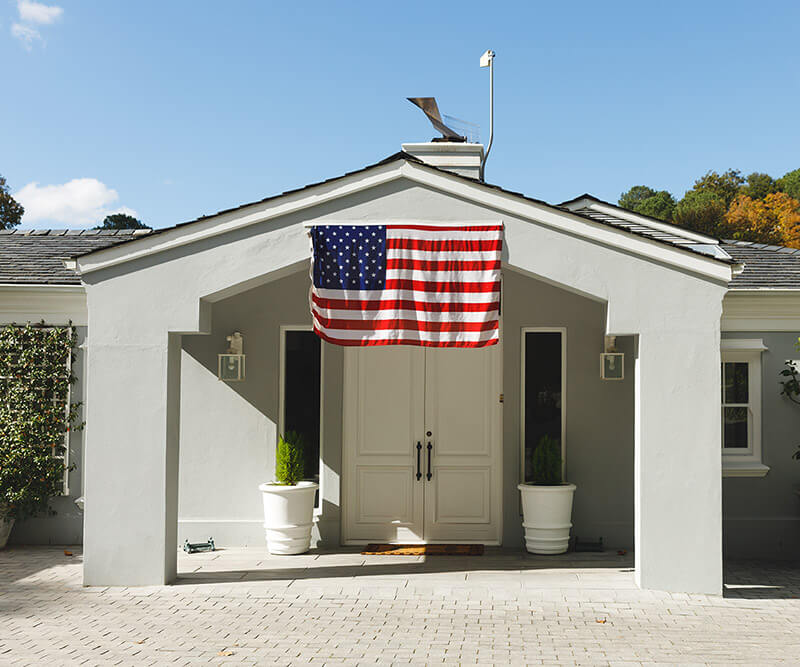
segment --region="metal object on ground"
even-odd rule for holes
[[[574,537],[573,552],[603,552],[604,550],[603,538],[601,536],[597,542],[586,541],[582,541],[577,536]]]
[[[215,547],[213,537],[211,537],[207,542],[191,543],[187,539],[184,544],[183,549],[186,553],[211,552],[215,551]]]

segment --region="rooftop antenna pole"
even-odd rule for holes
[[[490,96],[489,113],[489,124],[490,128],[489,141],[480,166],[480,180],[485,181],[484,176],[485,164],[488,158],[493,142],[493,129],[494,125],[493,118],[494,96],[493,61],[495,56],[495,52],[491,50],[487,50],[480,58],[480,68],[489,67],[489,73]]]

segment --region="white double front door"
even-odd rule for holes
[[[345,351],[343,473],[343,542],[348,543],[380,542],[395,543],[452,542],[499,544],[501,539],[500,354],[497,346],[481,349],[396,347],[349,348]]]

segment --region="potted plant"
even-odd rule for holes
[[[566,552],[569,544],[573,498],[577,486],[562,482],[562,469],[561,446],[558,439],[545,435],[539,441],[533,455],[533,482],[518,484],[521,494],[523,510],[523,525],[525,533],[525,543],[527,551],[538,554],[557,554]]]
[[[276,456],[276,481],[259,485],[262,494],[265,520],[264,526],[268,548],[271,554],[299,554],[308,551],[310,546],[315,494],[320,485],[311,481],[301,481],[304,474],[304,448],[301,434],[294,432],[286,432],[279,440]]]

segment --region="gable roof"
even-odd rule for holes
[[[79,275],[65,266],[63,260],[68,257],[109,247],[149,233],[148,230],[13,230],[0,230],[0,284],[79,285],[81,280]]]
[[[399,162],[405,162],[432,174],[442,175],[480,189],[497,192],[509,196],[522,203],[530,203],[560,215],[591,222],[595,225],[612,228],[656,243],[729,266],[735,264],[734,260],[724,253],[711,252],[692,243],[683,243],[656,233],[650,233],[637,227],[615,224],[601,217],[594,218],[588,211],[574,211],[564,206],[557,206],[532,197],[431,165],[408,153],[400,151],[378,162],[350,172],[235,207],[226,209],[169,227],[156,230],[146,239],[147,251],[143,245],[140,251],[132,251],[129,255],[139,255],[158,251],[193,240],[204,235],[223,233],[236,226],[228,220],[226,224],[220,224],[214,229],[200,230],[207,221],[234,213],[241,213],[241,219],[249,215],[248,209],[255,211],[260,206],[272,204],[283,198],[292,199],[299,195],[312,196],[311,191],[317,188],[324,188],[355,177],[369,178],[374,169],[376,173],[388,165]],[[119,257],[102,262],[98,256],[96,261],[82,262],[81,270],[92,271],[100,267],[127,261]],[[90,250],[73,256],[78,259],[98,251]],[[171,239],[160,242],[158,236],[168,235]],[[241,225],[252,224],[248,221],[241,221]],[[176,233],[184,238],[176,237]]]

